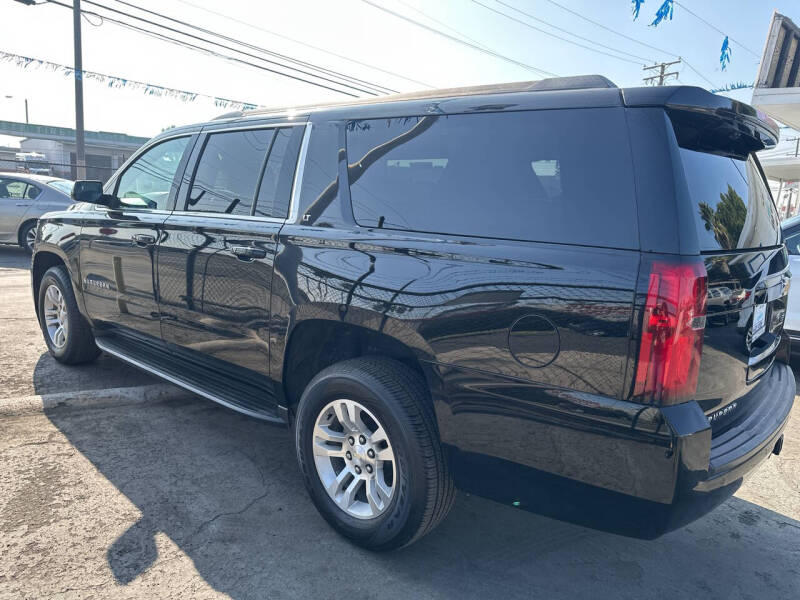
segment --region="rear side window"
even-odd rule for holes
[[[682,148],[680,153],[694,213],[694,218],[701,251],[731,250],[772,246],[780,244],[780,222],[767,184],[752,154],[745,160]]]
[[[193,211],[230,214],[235,215],[250,215],[253,205],[262,164],[274,135],[274,130],[260,129],[219,133],[209,135],[197,167],[187,201],[187,210]]]
[[[626,248],[638,248],[633,178],[627,130],[622,109],[557,110],[461,115],[443,115],[355,121],[348,124],[347,145],[352,203],[355,220],[362,226],[461,235]]]
[[[279,127],[274,128],[215,133],[209,135],[197,165],[192,185],[187,200],[186,210],[237,215],[255,215],[273,218],[285,218],[287,214],[292,181],[303,131],[303,127]]]

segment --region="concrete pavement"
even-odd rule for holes
[[[653,542],[634,540],[567,524],[461,493],[449,518],[433,533],[410,548],[388,554],[374,554],[357,549],[334,533],[317,513],[304,491],[288,432],[232,412],[200,398],[182,396],[141,403],[94,407],[53,406],[38,413],[0,417],[0,598],[310,598],[667,598],[800,598],[800,410],[796,404],[781,457],[771,457],[731,500],[703,519]],[[66,386],[124,387],[118,384],[152,382],[108,357],[81,371],[81,377],[42,356],[44,345],[22,297],[29,300],[25,267],[2,266],[8,251],[0,248],[0,315],[21,317],[0,323],[2,384],[23,394]],[[8,289],[14,290],[15,308],[8,308]],[[36,381],[44,371],[50,373],[46,381]],[[7,363],[17,371],[5,374]]]

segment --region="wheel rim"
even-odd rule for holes
[[[68,325],[66,302],[61,291],[55,284],[51,284],[46,288],[43,306],[44,318],[48,335],[53,346],[59,349],[63,347],[67,343]]]
[[[358,402],[347,399],[337,399],[323,408],[317,418],[313,433],[313,446],[314,460],[318,475],[328,494],[338,507],[349,515],[361,519],[376,518],[388,508],[398,480],[398,467],[388,435],[376,416]]]
[[[25,238],[25,242],[29,250],[33,250],[36,237],[36,228],[31,226],[26,232]]]

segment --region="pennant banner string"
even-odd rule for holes
[[[51,72],[60,73],[66,76],[73,76],[79,79],[95,81],[116,89],[123,88],[141,91],[147,95],[177,99],[184,102],[193,102],[198,98],[207,98],[212,100],[217,107],[235,110],[251,110],[257,108],[257,104],[161,86],[148,83],[85,70],[77,71],[72,67],[48,61],[0,51],[0,62],[10,63],[22,68],[28,68],[43,69]]]

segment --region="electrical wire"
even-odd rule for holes
[[[486,45],[475,39],[470,37],[440,20],[439,20],[424,12],[420,9],[403,0],[396,0],[400,4],[429,20],[465,39],[485,49],[489,49]]]
[[[677,53],[657,47],[653,45],[618,31],[588,17],[554,0],[544,0],[551,4],[579,18],[605,30],[637,44],[667,55],[679,58],[696,74],[714,88],[719,87],[696,68],[689,63],[684,57]]]
[[[477,45],[454,36],[432,27],[373,2],[370,0],[360,0],[363,2],[375,8],[430,32],[493,57],[518,66],[535,73],[555,77],[559,76],[554,73],[514,59],[487,48],[483,48]]]
[[[545,30],[486,5],[477,0],[470,0],[474,3],[488,10],[529,28],[560,40],[597,53],[627,62],[639,65],[648,61],[641,57],[606,46],[589,39],[570,32],[567,30],[551,24],[530,14],[498,0],[498,3],[503,5],[531,19],[544,23],[549,26],[594,44],[637,59],[633,60],[612,54],[568,39]]]
[[[718,33],[729,38],[733,42],[757,58],[761,58],[761,56],[714,25],[696,13],[691,10],[682,3],[675,0],[675,4],[679,6],[684,10]]]
[[[347,80],[353,83],[365,85],[382,94],[389,93],[399,93],[397,90],[360,79],[304,61],[246,42],[234,38],[155,11],[144,8],[123,0],[113,0],[118,3],[146,13],[219,38],[280,59],[325,73],[329,75]],[[85,0],[88,4],[103,6],[89,0]]]
[[[362,61],[345,56],[332,51],[285,35],[253,24],[245,21],[185,0],[176,0],[180,3],[230,21],[250,28],[291,42],[337,58],[407,81],[429,88],[434,88],[435,86]]]
[[[283,64],[279,62],[246,52],[242,50],[211,40],[162,24],[89,0],[82,0],[86,3],[105,10],[152,25],[179,35],[181,35],[234,52],[241,54],[250,58],[263,61],[270,64],[301,73],[304,75],[316,78],[337,85],[374,96],[380,95],[378,93],[355,85],[339,81],[301,69]]]
[[[97,17],[102,17],[106,21],[147,35],[168,43],[176,44],[185,48],[202,52],[218,58],[238,63],[288,78],[355,98],[360,97],[355,94],[331,87],[321,83],[309,80],[281,71],[253,63],[239,58],[226,55],[213,50],[170,37],[164,34],[148,30],[138,26],[90,11],[85,11],[81,11]],[[73,10],[73,6],[54,0],[47,0],[48,3]]]

